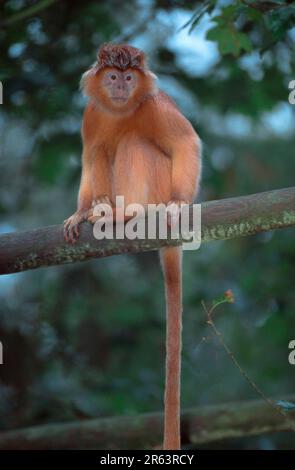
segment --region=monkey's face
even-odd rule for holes
[[[98,70],[95,66],[89,70],[82,76],[81,85],[86,96],[90,97],[105,111],[118,115],[123,115],[134,111],[147,96],[156,93],[157,89],[155,82],[155,75],[148,71],[142,71],[131,67],[124,70],[114,67],[107,67]]]
[[[108,68],[104,73],[102,79],[102,85],[108,97],[115,106],[120,107],[126,105],[133,94],[138,84],[138,78],[135,71],[131,69],[128,69],[124,71],[114,68]]]

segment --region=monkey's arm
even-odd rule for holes
[[[102,146],[95,150],[95,152],[93,156],[91,176],[92,200],[92,206],[97,201],[101,201],[105,202],[105,199],[109,199],[110,202],[112,198],[111,169],[111,162]]]
[[[105,141],[106,137],[104,130],[103,119],[93,104],[89,103],[85,109],[82,132],[83,142],[83,169],[81,185],[79,196],[79,203],[83,205],[86,200],[86,207],[91,207],[97,201],[104,200],[107,196],[108,200],[112,198],[111,173],[111,162],[107,154]]]
[[[93,200],[92,187],[92,183],[91,185],[92,177],[91,173],[92,169],[92,153],[90,149],[84,144],[83,152],[82,157],[82,172],[79,190],[78,196],[77,207],[77,212],[82,212],[91,208],[92,198]]]

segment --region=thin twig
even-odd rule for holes
[[[223,301],[220,301],[212,306],[211,309],[208,309],[204,301],[201,302],[203,308],[208,318],[207,323],[213,330],[215,334],[218,338],[221,344],[234,364],[238,369],[241,374],[249,384],[260,396],[263,400],[267,403],[287,421],[291,428],[295,433],[295,427],[293,423],[287,415],[287,413],[278,405],[272,400],[264,394],[264,393],[255,383],[241,366],[231,350],[228,346],[224,339],[222,334],[217,328],[213,320],[212,314],[215,308],[219,305],[223,303],[228,303],[228,300],[224,299]]]
[[[19,21],[24,20],[44,10],[50,6],[58,0],[43,0],[38,3],[16,13],[10,17],[5,20],[1,22],[1,26],[9,26]]]
[[[246,0],[242,0],[242,4],[243,3],[248,7],[259,11],[263,13],[270,11],[276,10],[282,8],[287,7],[289,6],[288,2],[286,3],[276,3],[272,1],[262,1],[252,2],[252,3]]]

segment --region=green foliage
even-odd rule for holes
[[[249,52],[252,50],[252,46],[246,34],[238,31],[233,25],[229,24],[224,25],[220,24],[208,31],[207,35],[207,39],[218,42],[219,49],[222,54],[233,54],[234,56],[238,56],[242,50]]]
[[[289,29],[293,28],[294,24],[295,14],[295,5],[293,4],[283,7],[278,10],[272,11],[265,19],[266,26],[270,31],[274,40],[277,41],[281,40]]]
[[[245,33],[238,31],[234,23],[236,17],[237,11],[236,5],[234,5],[223,8],[221,15],[213,17],[212,19],[217,25],[208,31],[207,38],[218,43],[219,50],[221,54],[233,54],[234,56],[238,56],[242,50],[243,51],[251,52],[252,46],[250,41]]]
[[[272,43],[284,38],[289,30],[293,27],[295,16],[295,5],[277,4],[273,3],[274,6],[269,5],[269,9],[259,8],[259,2],[244,2],[237,0],[232,5],[223,7],[218,15],[211,18],[217,25],[211,28],[207,34],[207,39],[217,42],[220,53],[224,55],[231,54],[236,57],[245,52],[251,52],[255,47],[260,51],[264,51],[269,48],[269,40]],[[259,31],[261,39],[257,44],[257,40],[251,39],[255,30]],[[192,28],[196,26],[200,16],[192,22]]]

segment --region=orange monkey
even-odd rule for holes
[[[84,113],[82,133],[83,141],[82,171],[77,210],[64,224],[64,233],[66,241],[74,243],[79,235],[79,224],[83,221],[88,220],[93,223],[96,219],[93,215],[93,207],[102,201],[113,205],[116,196],[124,196],[126,205],[136,203],[143,205],[165,203],[172,212],[179,210],[181,203],[192,203],[196,195],[200,176],[201,163],[200,152],[200,141],[189,121],[183,116],[174,103],[166,94],[157,88],[155,75],[149,70],[144,53],[138,49],[127,45],[104,44],[99,50],[96,63],[82,77],[82,87],[89,100]],[[174,450],[180,448],[180,378],[181,356],[182,302],[182,247],[167,247],[160,250],[161,261],[164,273],[167,311],[166,368],[164,433],[164,449]]]

